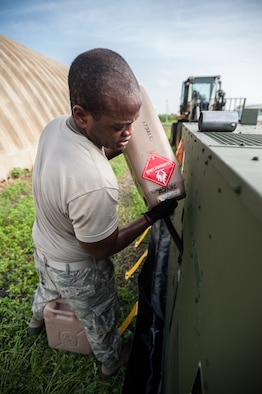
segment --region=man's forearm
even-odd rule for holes
[[[128,246],[151,225],[146,219],[144,216],[141,217],[126,225],[118,229],[118,236],[111,254],[113,255],[113,254],[117,253]]]

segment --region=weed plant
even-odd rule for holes
[[[125,370],[121,369],[116,376],[105,382],[100,380],[98,370],[99,364],[93,355],[87,356],[53,349],[49,347],[45,331],[37,337],[29,337],[26,332],[31,316],[31,302],[38,280],[34,267],[33,256],[33,244],[31,232],[34,219],[34,207],[31,192],[31,172],[15,169],[14,174],[15,179],[11,180],[0,188],[0,248],[1,252],[0,271],[0,394],[7,394],[97,394],[116,394],[121,393]],[[130,177],[123,155],[111,160],[114,170],[119,180],[121,191],[120,195],[119,216],[120,226],[141,215],[145,210],[145,206]],[[125,277],[125,271],[130,269],[147,246],[142,243],[142,249],[138,250],[131,245],[123,251],[114,256],[122,314],[120,324],[131,310],[137,298],[136,277],[126,282]],[[123,335],[124,342],[131,336],[135,321]]]

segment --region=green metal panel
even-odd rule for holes
[[[174,223],[184,242],[184,252],[181,261],[175,246],[171,251],[170,256],[164,363],[163,394],[209,393],[214,394],[253,394],[262,392],[261,370],[262,364],[262,315],[261,311],[262,285],[262,146],[254,145],[220,143],[206,133],[197,132],[197,125],[183,124],[183,137],[185,145],[185,154],[183,168],[187,197],[179,203]],[[239,128],[235,133],[250,133],[249,128]]]

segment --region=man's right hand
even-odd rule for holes
[[[159,205],[153,208],[149,211],[144,214],[145,217],[148,222],[152,224],[156,222],[158,220],[163,219],[171,215],[177,206],[177,201],[174,199],[168,199],[164,201]]]

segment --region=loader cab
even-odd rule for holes
[[[202,110],[212,110],[214,106],[215,101],[216,93],[220,88],[221,83],[220,80],[220,76],[211,76],[209,77],[189,77],[182,85],[181,101],[180,108],[180,114],[190,121],[197,121]]]

